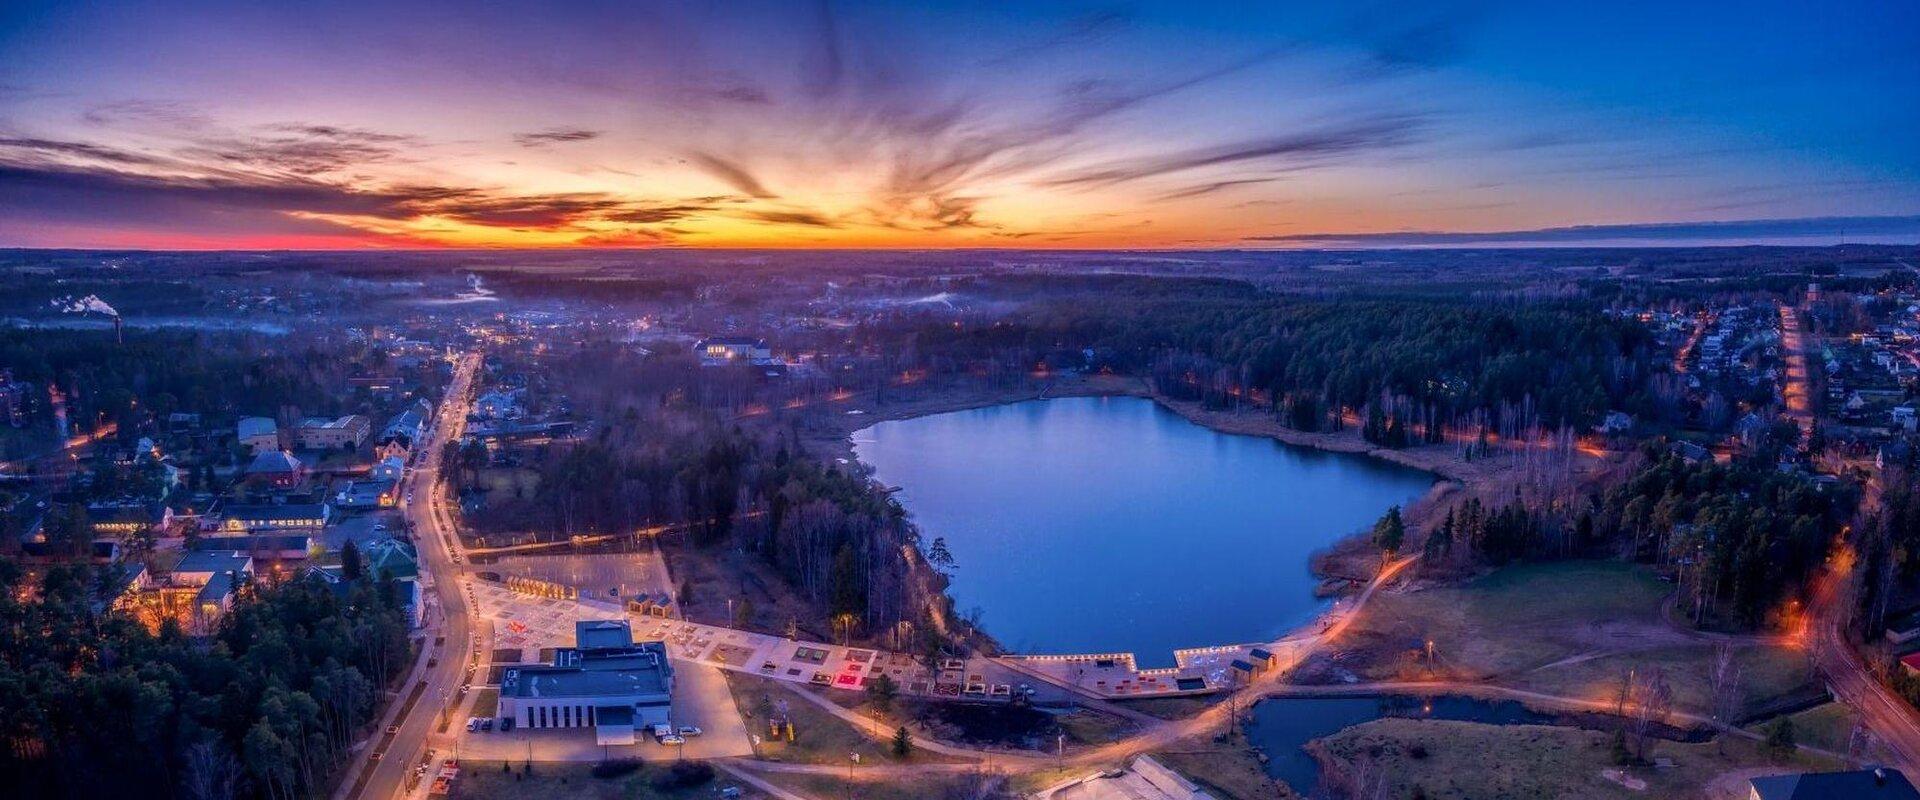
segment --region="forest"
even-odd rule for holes
[[[1589,425],[1633,395],[1656,366],[1644,327],[1608,318],[1586,303],[1407,298],[1331,301],[1285,297],[1231,281],[1108,281],[1086,278],[1052,290],[1001,318],[985,324],[905,324],[870,336],[904,339],[921,364],[937,372],[975,371],[985,364],[1101,369],[1148,377],[1162,395],[1217,407],[1269,408],[1292,426],[1318,430],[1345,428],[1372,414],[1382,422],[1368,437],[1384,445],[1439,440],[1447,430],[1504,431]],[[1392,426],[1406,433],[1398,439],[1388,434]]]
[[[621,533],[656,525],[684,532],[693,546],[749,552],[767,564],[803,597],[831,617],[848,616],[869,631],[885,630],[903,620],[924,628],[926,609],[944,601],[938,580],[916,556],[917,535],[898,505],[872,487],[864,473],[810,458],[792,430],[733,419],[725,411],[736,396],[728,376],[670,357],[641,359],[590,346],[540,364],[555,384],[569,386],[574,404],[598,422],[582,441],[512,448],[513,468],[536,475],[529,488],[486,491],[484,503],[465,517],[477,533],[531,532],[537,539],[556,540],[579,534]],[[455,489],[472,493],[492,457],[482,446],[449,447]]]
[[[1680,590],[1680,607],[1698,626],[1749,630],[1777,622],[1787,603],[1802,600],[1836,533],[1853,517],[1860,490],[1842,482],[1819,486],[1795,475],[1783,474],[1763,460],[1740,459],[1730,463],[1693,463],[1651,447],[1623,479],[1563,507],[1542,507],[1539,503],[1466,501],[1454,507],[1430,530],[1422,548],[1434,567],[1504,564],[1520,560],[1577,557],[1620,557],[1657,566],[1676,577]]]
[[[342,391],[351,376],[389,370],[385,351],[353,346],[343,339],[319,340],[297,335],[279,336],[230,332],[201,332],[173,329],[143,331],[117,342],[105,332],[0,328],[0,363],[10,368],[15,379],[33,384],[36,391],[28,428],[0,437],[9,448],[0,457],[32,455],[52,444],[53,412],[44,394],[49,384],[60,388],[74,432],[85,432],[112,422],[122,431],[134,431],[150,418],[163,420],[174,411],[230,416],[260,415],[283,417],[363,412],[373,406],[364,389]],[[423,383],[438,380],[430,370],[414,375]]]
[[[385,577],[361,576],[342,593],[317,578],[296,579],[277,586],[246,582],[210,641],[192,640],[172,623],[153,634],[121,612],[99,612],[99,578],[89,566],[55,566],[36,585],[14,563],[0,559],[0,732],[8,746],[0,750],[0,784],[13,797],[150,797],[213,800],[307,797],[330,786],[353,741],[365,732],[385,687],[410,661],[406,617]]]

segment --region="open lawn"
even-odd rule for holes
[[[1241,736],[1234,736],[1220,743],[1208,738],[1182,741],[1165,750],[1152,753],[1153,757],[1224,800],[1290,800],[1297,797],[1284,783],[1275,780],[1267,775],[1256,753]]]
[[[1119,741],[1137,730],[1136,726],[1127,719],[1111,714],[1085,709],[1081,709],[1055,716],[1056,720],[1066,735],[1068,745],[1100,745]]]
[[[492,717],[497,715],[498,709],[499,692],[497,688],[487,687],[474,689],[475,696],[470,714],[474,716],[485,717]]]
[[[1670,588],[1642,567],[1607,561],[1577,561],[1507,567],[1462,585],[1376,595],[1341,644],[1341,665],[1367,680],[1426,679],[1425,643],[1431,640],[1437,674],[1476,681],[1513,674],[1586,653],[1658,635],[1661,641],[1680,638],[1664,624],[1659,609]]]
[[[469,762],[456,782],[450,795],[451,800],[526,800],[530,798],[568,798],[572,800],[688,800],[714,798],[722,787],[743,785],[723,772],[705,786],[668,790],[657,789],[652,783],[672,765],[661,762],[647,762],[637,771],[617,777],[597,778],[592,775],[593,764],[540,762],[533,764],[530,773],[523,774],[520,763],[511,764],[511,772],[502,772],[497,762]],[[743,796],[749,798],[765,796],[750,789]]]
[[[539,473],[531,468],[519,467],[480,469],[476,476],[478,485],[491,495],[501,497],[531,498],[538,490],[540,479]]]
[[[889,741],[881,741],[800,696],[802,690],[780,681],[728,671],[724,674],[749,731],[761,737],[761,743],[755,747],[757,756],[768,760],[812,764],[846,764],[852,754],[859,753],[863,763],[922,763],[948,761],[948,757],[920,750],[903,760],[892,755]],[[768,720],[784,716],[793,726],[793,740],[775,739]]]
[[[1717,655],[1712,643],[1697,643],[1631,651],[1523,673],[1501,683],[1528,690],[1560,695],[1602,699],[1613,698],[1622,677],[1629,669],[1643,673],[1657,668],[1673,692],[1675,708],[1706,716],[1712,716],[1711,670]],[[1738,668],[1742,713],[1735,720],[1783,696],[1819,691],[1819,680],[1804,650],[1775,645],[1753,645],[1734,648],[1733,657]]]
[[[1830,702],[1785,716],[1792,723],[1797,743],[1843,754],[1847,753],[1859,718],[1849,707],[1837,702]],[[1749,730],[1762,734],[1766,733],[1776,721],[1768,721],[1750,726]]]
[[[1127,699],[1115,701],[1119,705],[1156,717],[1169,720],[1187,719],[1199,714],[1219,701],[1217,697],[1202,695]]]
[[[1759,744],[1740,738],[1696,744],[1656,741],[1649,746],[1648,759],[1672,759],[1669,769],[1646,766],[1615,767],[1609,733],[1550,726],[1504,726],[1462,722],[1387,718],[1354,726],[1315,743],[1325,764],[1330,759],[1343,772],[1386,783],[1381,797],[1410,797],[1418,789],[1425,797],[1482,800],[1530,800],[1549,797],[1567,800],[1633,797],[1653,799],[1698,797],[1709,781],[1730,771],[1774,764]],[[1624,769],[1628,777],[1645,782],[1645,789],[1633,792],[1603,776],[1603,770]],[[1839,768],[1823,759],[1797,756],[1785,765],[1809,770]]]
[[[877,776],[854,767],[848,775],[833,776],[766,772],[759,775],[772,784],[818,800],[832,800],[851,797],[863,800],[963,800],[979,796],[974,789],[982,784],[1005,785],[1008,780],[1002,775],[947,771],[933,772],[904,779],[894,776]]]

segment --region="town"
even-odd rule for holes
[[[0,613],[0,800],[1920,800],[1920,147],[1919,4],[1845,0],[1760,5],[1428,2],[677,2],[0,2]]]
[[[1568,741],[1594,740],[1595,780],[1679,792],[1738,773],[1903,765],[1920,750],[1920,603],[1902,554],[1913,448],[1919,277],[1902,249],[1871,249],[1766,296],[1717,278],[1694,285],[1657,270],[1595,279],[1590,290],[1611,300],[1566,306],[1596,339],[1597,383],[1479,407],[1472,372],[1431,394],[1309,393],[1286,383],[1247,384],[1212,358],[1085,333],[1055,309],[1194,280],[1149,275],[1089,285],[1046,269],[807,278],[789,272],[745,305],[728,279],[559,305],[539,291],[442,304],[512,279],[469,274],[434,285],[360,283],[369,298],[353,312],[279,289],[280,311],[226,302],[252,274],[200,275],[203,306],[150,317],[139,296],[121,299],[127,267],[70,273],[54,303],[21,302],[28,321],[6,330],[5,545],[14,615],[93,620],[83,641],[43,640],[17,655],[111,669],[88,650],[173,648],[190,675],[227,658],[296,660],[255,691],[263,722],[241,732],[245,748],[192,767],[216,778],[339,797],[489,797],[535,784],[610,782],[665,796],[920,796],[930,780],[958,796],[1282,797],[1420,777],[1427,763],[1368,769],[1351,748],[1369,740],[1445,753],[1450,726],[1486,729],[1495,748],[1518,719]],[[1293,604],[1314,621],[1259,637],[1204,639],[1207,612],[1181,602],[1140,652],[1114,632],[1094,650],[1003,645],[1045,599],[969,610],[950,595],[998,569],[940,515],[906,517],[875,433],[970,407],[1145,396],[1198,425],[1394,462],[1438,482],[1361,530],[1331,530]],[[7,763],[20,778],[46,782],[54,754],[103,747],[45,738],[70,727],[49,689],[30,691],[20,730],[44,743]],[[1344,305],[1351,313],[1491,313],[1448,300],[1298,299],[1235,288],[1228,265],[1211,302]],[[1291,704],[1324,723],[1290,744],[1270,717]],[[292,653],[270,643],[320,625],[345,627]],[[1612,598],[1599,608],[1541,605],[1541,593]],[[267,709],[320,702],[323,716],[292,724]],[[77,279],[92,293],[80,314],[63,293]],[[157,263],[135,269],[143,282],[175,280]],[[346,259],[301,282],[365,269]],[[31,255],[11,267],[29,285]]]

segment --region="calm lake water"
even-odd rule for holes
[[[1412,502],[1433,484],[1433,475],[1363,456],[1328,453],[1262,438],[1215,433],[1143,398],[1115,397],[1034,401],[882,423],[854,434],[856,451],[913,515],[927,541],[944,536],[957,564],[951,589],[958,609],[982,608],[984,628],[1012,651],[1031,653],[1134,652],[1146,665],[1171,665],[1173,649],[1270,640],[1309,620],[1325,605],[1315,598],[1307,561],[1313,552],[1373,523],[1390,505]]]

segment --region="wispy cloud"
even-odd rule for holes
[[[1311,233],[1250,236],[1247,241],[1299,245],[1379,247],[1554,245],[1741,242],[1816,239],[1836,241],[1850,237],[1857,240],[1891,240],[1920,242],[1920,215],[1913,216],[1825,217],[1568,226],[1536,229],[1480,232],[1446,231],[1418,231],[1363,233]]]
[[[1307,131],[1134,159],[1118,160],[1087,168],[1073,170],[1039,181],[1043,185],[1061,187],[1099,187],[1209,167],[1259,161],[1279,168],[1300,169],[1367,152],[1401,146],[1414,141],[1421,121],[1408,115],[1353,121]]]
[[[538,147],[553,144],[588,141],[598,138],[602,135],[599,131],[575,128],[556,128],[540,131],[515,134],[512,138],[518,144],[524,147]]]
[[[721,181],[733,189],[751,197],[764,199],[776,197],[758,179],[740,164],[708,153],[696,152],[688,155],[689,161],[713,177]]]

